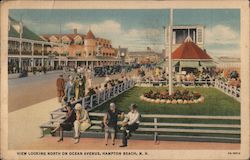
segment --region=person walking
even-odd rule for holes
[[[79,97],[82,98],[85,96],[85,80],[84,79],[80,79],[79,84]]]
[[[88,112],[85,108],[86,107],[82,107],[80,103],[77,103],[75,106],[76,115],[76,119],[74,123],[75,137],[74,135],[75,140],[75,144],[78,143],[79,143],[80,137],[80,133],[82,133],[86,130],[91,126],[90,120]]]
[[[111,134],[112,144],[113,145],[115,145],[115,138],[117,130],[117,125],[118,119],[123,117],[124,113],[125,112],[122,112],[116,109],[116,107],[114,103],[110,103],[110,107],[108,111],[106,113],[103,120],[104,127],[105,133],[105,144],[107,147],[108,143],[108,138],[109,134]]]
[[[63,79],[63,75],[59,75],[59,77],[58,77],[56,82],[57,92],[58,102],[61,103],[62,101],[62,99],[65,94],[64,89],[65,91],[65,80]]]
[[[75,99],[78,100],[79,98],[79,77],[76,77],[75,80]]]
[[[126,147],[127,145],[127,141],[131,136],[131,132],[135,132],[136,130],[137,129],[138,129],[140,121],[139,123],[139,121],[140,115],[137,109],[137,106],[135,104],[131,104],[130,108],[130,112],[127,115],[122,123],[121,131],[122,130],[123,130],[122,141],[122,145],[119,147]]]
[[[74,80],[72,76],[69,76],[69,80],[66,84],[66,92],[65,90],[67,98],[67,102],[69,102],[75,95],[75,85]]]

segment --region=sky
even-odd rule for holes
[[[129,51],[141,51],[146,50],[146,47],[150,47],[157,52],[161,52],[164,47],[164,32],[163,27],[168,25],[169,19],[169,9],[135,9],[99,10],[88,9],[80,10],[34,10],[30,9],[20,10],[14,9],[16,10],[10,10],[9,15],[16,20],[22,19],[25,25],[37,34],[48,34],[69,33],[73,33],[73,29],[77,28],[79,33],[86,34],[90,28],[96,36],[106,38],[111,40],[114,47],[118,47],[119,46],[129,48]],[[173,25],[193,25],[198,24],[205,25],[205,47],[209,54],[217,56],[240,56],[240,9],[175,9],[174,12]]]

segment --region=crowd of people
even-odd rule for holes
[[[215,80],[216,79],[221,80],[231,86],[240,87],[240,80],[238,71],[234,70],[230,70],[215,68],[201,68],[201,69],[193,71],[183,71],[179,73],[174,72],[173,76],[173,80],[178,83],[193,84],[200,84],[199,82],[209,83]],[[141,69],[138,72],[138,77],[140,77],[136,80],[143,82],[161,82],[168,81],[168,72],[165,72],[165,69],[161,68],[162,67],[158,67],[153,69],[152,69],[148,72],[151,74],[145,74],[145,71]]]
[[[126,147],[128,144],[128,139],[132,136],[131,133],[136,131],[138,129],[140,121],[140,114],[137,109],[137,105],[135,104],[131,104],[130,106],[130,110],[126,116],[124,112],[119,110],[116,106],[115,103],[110,103],[110,106],[105,115],[101,124],[101,126],[103,129],[105,133],[105,144],[107,147],[108,143],[108,138],[110,134],[111,136],[112,145],[115,145],[115,141],[117,133],[120,130],[122,133],[122,143],[119,147]],[[50,132],[52,135],[56,133],[55,132],[59,131],[59,135],[60,137],[57,142],[59,142],[63,141],[63,132],[65,131],[69,131],[74,130],[74,134],[75,144],[79,143],[81,133],[85,132],[91,126],[91,122],[88,111],[79,103],[75,105],[71,104],[73,103],[68,102],[68,103],[64,105],[64,107],[63,111],[66,112],[66,117],[64,121],[60,123],[58,123],[54,129]],[[120,119],[120,123],[118,123],[119,121]]]

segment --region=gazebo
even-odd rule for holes
[[[190,37],[187,37],[187,38],[184,43],[180,46],[172,53],[171,57],[173,61],[172,63],[176,70],[180,72],[183,70],[194,69],[204,68],[208,68],[215,67],[215,64],[212,58],[207,54],[205,50],[203,50],[194,43]]]

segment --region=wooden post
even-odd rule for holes
[[[90,108],[94,107],[93,106],[93,95],[91,95],[90,100]]]
[[[85,97],[83,97],[82,100],[82,107],[85,107]]]
[[[158,132],[156,131],[154,133],[154,142],[156,143],[157,142]],[[157,123],[156,125],[157,121],[157,118],[154,118],[154,121],[155,125],[154,126],[155,130],[157,130]]]

